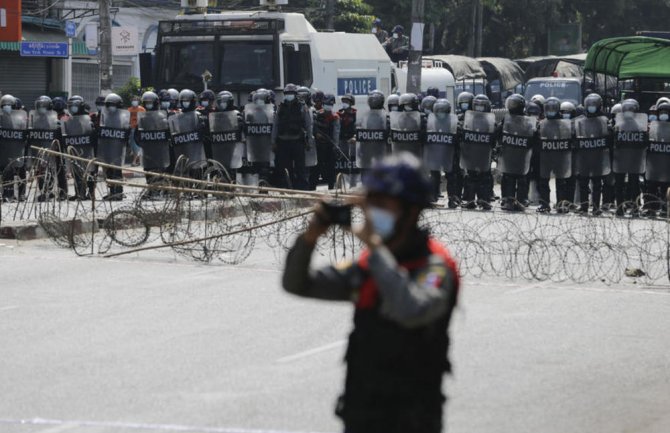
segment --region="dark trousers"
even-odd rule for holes
[[[438,201],[440,195],[441,177],[441,172],[439,171],[430,171],[430,176],[431,180],[432,188],[433,201],[436,202]]]
[[[604,177],[603,182],[603,188],[602,195],[603,203],[608,205],[615,203],[615,176],[612,172],[610,175]]]
[[[322,143],[316,142],[317,158],[317,166],[313,167],[310,174],[310,178],[309,182],[312,189],[315,189],[319,183],[319,177],[328,184],[328,189],[333,189],[335,182],[335,154],[332,143]]]
[[[601,200],[605,178],[603,176],[589,177],[579,176],[578,180],[580,191],[581,200],[580,209],[584,211],[588,210],[589,204],[588,198],[589,194],[589,183],[591,183],[591,204],[593,209],[600,209],[601,205]]]
[[[567,178],[563,179],[556,179],[556,204],[567,203],[572,203],[574,196],[574,178]],[[537,182],[537,187],[540,198],[540,204],[543,206],[550,206],[550,196],[551,192],[549,183],[551,179],[540,178]]]
[[[106,179],[113,180],[122,180],[122,171],[119,169],[113,169],[109,168],[105,169],[105,173]],[[109,192],[111,195],[123,193],[123,187],[119,185],[109,185]]]
[[[2,193],[4,198],[11,198],[15,196],[14,188],[15,186],[14,178],[19,177],[18,186],[18,197],[21,198],[25,197],[26,183],[27,173],[25,165],[18,166],[12,165],[13,166],[0,168],[2,175],[3,191]]]
[[[491,188],[488,180],[491,172],[467,171],[465,178],[465,184],[463,196],[463,201],[467,202],[471,202],[475,200],[475,196],[480,201],[484,201],[489,202],[491,198],[490,194]]]
[[[666,196],[668,188],[670,188],[670,183],[646,181],[645,185],[644,204],[644,209],[649,210],[660,211],[664,209],[666,201]]]
[[[503,200],[507,200],[511,199],[523,203],[528,197],[528,177],[525,175],[515,175],[503,173],[501,181],[501,195]]]
[[[615,192],[617,208],[626,202],[632,202],[634,206],[640,193],[640,187],[639,174],[631,173],[617,173],[615,176]]]
[[[288,177],[294,189],[302,190],[306,190],[308,185],[307,183],[305,161],[305,147],[304,140],[300,139],[296,140],[285,140],[277,139],[276,163],[276,167],[278,171],[278,180],[280,187],[289,188],[285,179],[285,173],[288,173]]]
[[[453,202],[458,203],[462,200],[464,183],[463,171],[456,161],[454,169],[450,173],[446,173],[447,185],[447,193],[449,201]]]

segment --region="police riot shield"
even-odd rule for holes
[[[552,175],[558,179],[565,179],[572,176],[572,149],[573,145],[572,140],[572,121],[569,119],[545,119],[540,122],[539,129],[539,137],[540,141],[539,152],[539,161],[540,177],[544,179],[550,179]]]
[[[648,151],[646,157],[646,173],[645,177],[648,181],[657,182],[670,183],[670,122],[664,121],[654,121],[650,123],[649,132],[649,140]]]
[[[47,148],[51,147],[53,140],[57,138],[58,124],[57,112],[49,110],[44,113],[40,113],[35,110],[31,110],[28,116],[28,123],[27,140],[29,145],[43,148]],[[30,153],[36,154],[35,150]]]
[[[420,159],[422,158],[421,121],[421,114],[417,111],[406,112],[402,111],[390,112],[390,131],[392,147],[392,151],[395,155],[400,152],[410,152]]]
[[[372,168],[375,162],[379,160],[385,156],[388,137],[387,122],[387,113],[382,109],[371,109],[361,117],[361,122],[356,131],[356,164],[358,168]]]
[[[647,148],[647,138],[648,116],[644,113],[617,113],[615,120],[615,130],[614,145],[612,161],[612,168],[615,173],[630,173],[641,174],[645,172],[645,168]],[[626,114],[634,114],[630,117],[623,116]]]
[[[209,113],[209,122],[212,152],[213,159],[217,161],[227,168],[234,169],[239,169],[242,165],[242,159],[244,151],[244,146],[241,135],[241,126],[239,120],[239,112],[235,110]]]
[[[462,169],[471,171],[488,172],[491,168],[491,156],[494,143],[495,121],[495,114],[482,112],[471,111],[467,111],[464,116],[463,131],[463,136],[460,144],[461,148],[460,164]]]
[[[89,115],[76,115],[61,123],[61,128],[63,137],[63,141],[62,145],[66,148],[72,148],[79,157],[90,159],[94,159],[94,142],[93,138],[94,130],[92,121]]]
[[[423,153],[424,166],[431,171],[442,171],[451,172],[453,168],[453,162],[456,146],[456,137],[458,125],[458,117],[454,114],[448,114],[444,113],[444,118],[434,113],[430,113],[427,119],[425,141]]]
[[[587,177],[592,177],[605,176],[611,173],[610,151],[608,145],[608,130],[607,119],[604,115],[597,117],[582,117],[575,120],[575,129],[577,156],[576,155],[577,172],[580,176]]]
[[[537,123],[535,118],[521,115],[514,115],[507,113],[504,118],[501,141],[501,149],[498,161],[498,167],[502,173],[514,175],[525,175],[529,172],[532,152],[533,139],[535,132]]]
[[[125,159],[125,152],[130,126],[130,113],[126,110],[122,110],[110,111],[108,107],[104,107],[100,115],[100,127],[98,131],[98,155],[103,162],[118,166],[122,166]]]
[[[170,133],[167,121],[167,113],[161,109],[156,111],[138,112],[138,120],[136,134],[136,140],[142,148],[143,165],[146,170],[167,168],[170,164]]]
[[[251,103],[245,106],[245,129],[247,157],[248,162],[253,163],[267,163],[272,161],[272,131],[274,120],[274,113],[272,105],[259,106],[255,104]]]
[[[188,159],[189,163],[192,168],[203,168],[207,164],[203,141],[200,129],[200,119],[196,111],[191,111],[174,115],[168,118],[168,123],[172,137],[175,156],[178,160],[181,155]]]
[[[0,119],[0,167],[4,167],[8,165],[13,161],[24,156],[25,143],[27,126],[27,113],[22,110],[14,110],[9,113],[2,112]]]

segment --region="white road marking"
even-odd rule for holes
[[[280,363],[285,363],[294,361],[303,358],[308,357],[313,355],[340,347],[346,344],[347,340],[340,340],[329,344],[288,356],[280,358],[275,362]]]
[[[36,433],[59,433],[74,429],[75,428],[79,427],[79,425],[75,423],[62,423],[64,424],[57,425],[53,427],[49,427],[49,428],[37,431]]]
[[[20,307],[16,306],[8,306],[4,307],[0,307],[0,311],[5,311],[10,310],[17,309]]]
[[[55,427],[37,432],[38,433],[54,433],[60,431],[64,431],[76,427],[91,427],[112,428],[138,430],[146,430],[180,432],[219,433],[319,433],[317,432],[304,432],[277,430],[212,427],[204,427],[170,424],[137,423],[131,422],[114,422],[96,421],[44,419],[36,418],[34,419],[0,419],[0,424],[21,425],[50,425]],[[64,429],[56,430],[56,426]]]

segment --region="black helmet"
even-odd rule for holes
[[[441,99],[437,99],[433,105],[432,110],[435,114],[442,113],[450,114],[452,109],[450,102],[445,98],[439,98]]]
[[[285,95],[289,93],[297,94],[298,90],[298,86],[294,85],[296,84],[288,83],[285,87],[283,92],[284,92]]]
[[[122,98],[118,95],[114,93],[109,93],[105,98],[105,107],[111,107],[122,108],[123,106],[123,102]]]
[[[592,115],[598,114],[602,109],[603,101],[600,95],[596,93],[590,93],[584,100],[584,105],[586,112],[587,116]]]
[[[351,94],[345,94],[345,95],[341,97],[341,102],[346,102],[350,104],[350,106],[354,106],[355,104],[355,97]]]
[[[621,106],[622,112],[631,112],[636,113],[639,111],[640,107],[638,101],[634,99],[630,98],[625,100],[621,103]]]
[[[7,95],[3,95],[0,99],[0,107],[9,106],[13,108],[16,102],[16,98],[14,97],[10,94],[5,94]]]
[[[62,112],[66,109],[67,105],[65,99],[62,97],[56,97],[52,100],[53,104],[53,109],[58,112]]]
[[[433,199],[432,186],[424,171],[421,161],[415,156],[407,152],[401,153],[386,157],[376,163],[370,171],[363,176],[363,185],[367,194],[390,196],[398,199],[405,203],[423,208],[428,207]]]
[[[433,111],[433,106],[434,104],[437,100],[437,98],[431,95],[429,95],[422,98],[420,106],[422,111],[427,114]]]
[[[211,90],[207,89],[202,92],[199,96],[199,100],[202,106],[202,101],[208,101],[208,104],[205,104],[206,107],[209,103],[213,103],[216,99],[216,94]]]
[[[70,113],[74,115],[83,114],[85,109],[84,105],[84,101],[82,97],[77,95],[74,95],[67,100],[67,108]],[[114,95],[113,93],[109,95]]]
[[[506,99],[505,103],[505,107],[509,112],[510,114],[515,115],[523,115],[525,110],[526,102],[525,98],[519,94],[512,94]]]
[[[482,94],[477,94],[474,98],[472,102],[472,108],[474,111],[485,112],[491,112],[491,103],[489,99],[486,95]]]
[[[392,33],[404,33],[404,27],[401,25],[397,25],[393,28]]]
[[[536,103],[531,101],[526,104],[526,115],[536,117],[540,117],[542,114],[542,110],[540,106]]]
[[[399,104],[400,106],[399,99],[400,101],[399,95],[395,94],[391,94],[387,99],[387,104],[389,111],[393,111],[392,107],[396,107],[396,109],[399,109]]]
[[[196,107],[196,96],[195,92],[189,89],[183,89],[179,94],[178,98],[179,102],[180,108],[185,111],[193,111]]]
[[[432,96],[436,98],[439,98],[439,93],[440,93],[438,88],[434,86],[432,86],[427,89],[426,94],[428,96]]]
[[[151,111],[158,110],[159,106],[159,99],[157,94],[151,91],[147,91],[142,94],[141,98],[142,104],[144,108]]]
[[[368,105],[370,109],[382,109],[384,105],[385,99],[384,93],[378,90],[374,90],[368,94],[368,100],[367,98]]]
[[[97,111],[101,111],[105,104],[105,97],[101,95],[97,97],[96,96],[95,103]]]
[[[458,94],[457,101],[458,109],[462,112],[468,111],[473,109],[472,104],[474,99],[474,95],[469,92],[465,91]]]
[[[262,105],[266,104],[270,102],[270,97],[269,93],[266,89],[262,88],[257,90],[253,93],[253,95],[252,99],[255,104]]]
[[[335,95],[328,93],[330,94],[325,94],[323,98],[323,105],[326,106],[326,105],[330,106],[334,106],[336,102],[336,100]]]
[[[560,118],[560,114],[561,103],[559,99],[555,97],[551,97],[546,100],[544,106],[544,114],[546,118],[551,119],[556,119]]]
[[[226,90],[225,90],[218,93],[216,98],[219,110],[229,111],[234,109],[234,97],[232,93]]]
[[[52,100],[51,98],[45,95],[41,95],[43,96],[38,97],[35,102],[34,105],[36,110],[39,110],[40,108],[44,108],[47,110],[52,110],[53,105]]]
[[[320,90],[316,90],[312,95],[312,102],[315,104],[319,103],[323,104],[324,94],[324,92]]]
[[[20,110],[23,108],[23,104],[20,98],[16,97],[15,100],[14,109],[19,110]]]
[[[399,105],[402,110],[407,111],[418,111],[418,100],[417,96],[413,93],[403,93],[399,98]]]
[[[300,101],[308,105],[311,105],[311,92],[309,88],[304,86],[300,86],[297,90],[297,96]]]

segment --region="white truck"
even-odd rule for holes
[[[438,88],[441,97],[447,98],[453,107],[455,103],[455,96],[457,96],[455,89],[456,84],[453,74],[447,69],[442,66],[439,61],[425,59],[422,61],[421,84],[421,92],[425,94],[429,87],[434,87]],[[406,92],[408,69],[407,62],[400,62],[397,68],[394,69],[394,91],[400,93]]]

